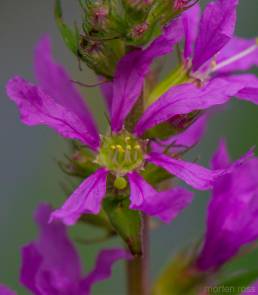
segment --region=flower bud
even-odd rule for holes
[[[200,113],[199,111],[195,111],[187,114],[177,115],[173,117],[173,118],[169,120],[169,123],[179,132],[181,132],[188,128],[197,118]]]
[[[174,2],[173,6],[175,10],[182,10],[186,9],[192,5],[193,5],[198,1],[194,0],[174,0]]]
[[[126,6],[139,10],[143,10],[147,8],[151,7],[151,5],[156,1],[152,0],[125,0],[123,1]]]
[[[98,74],[104,76],[108,78],[112,78],[115,71],[116,65],[119,60],[124,54],[124,46],[123,42],[118,39],[108,40],[103,39],[103,40],[88,36],[81,35],[80,40],[79,47],[79,51],[81,59],[86,62],[88,66]]]
[[[84,6],[83,7],[85,15],[83,25],[83,30],[88,33],[89,33],[93,31],[96,33],[100,31],[108,31],[108,28],[110,24],[110,8],[107,2],[108,1],[104,1],[96,0],[98,1],[93,1],[89,0],[91,1],[86,1]]]

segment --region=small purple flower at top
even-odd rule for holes
[[[223,104],[229,101],[233,96],[258,104],[258,79],[255,75],[249,74],[240,74],[236,75],[231,72],[246,70],[258,65],[258,48],[256,39],[247,40],[233,36],[236,20],[236,11],[238,0],[216,0],[208,4],[201,17],[200,7],[197,4],[182,14],[178,21],[185,38],[185,43],[183,55],[183,62],[180,75],[177,75],[176,81],[172,81],[173,85],[169,88],[165,88],[162,95],[159,93],[150,98],[148,102],[149,106],[142,117],[137,124],[135,130],[136,134],[142,134],[147,130],[159,124],[172,119],[176,116],[186,114],[197,111],[205,110],[213,106]]]
[[[121,259],[131,259],[131,255],[126,251],[122,249],[109,249],[101,251],[97,258],[95,267],[91,272],[86,275],[82,275],[82,269],[80,259],[76,250],[69,238],[67,234],[65,225],[59,222],[47,223],[52,210],[48,205],[40,205],[36,213],[35,219],[39,227],[39,238],[22,248],[22,264],[20,277],[21,283],[35,295],[85,295],[90,294],[92,286],[97,282],[107,279],[111,276],[111,270],[113,263]]]
[[[108,173],[115,177],[113,184],[115,188],[120,190],[128,188],[127,179],[130,185],[130,208],[144,211],[145,213],[158,217],[165,222],[169,222],[185,207],[191,202],[193,194],[182,188],[170,189],[164,192],[158,192],[149,184],[145,181],[141,174],[142,169],[149,163],[162,168],[184,181],[195,189],[204,190],[210,189],[218,176],[227,172],[229,169],[209,170],[195,163],[190,163],[164,153],[150,152],[148,142],[141,136],[149,125],[140,128],[142,119],[138,123],[133,133],[125,129],[124,122],[133,107],[140,96],[146,75],[154,58],[169,53],[173,45],[181,39],[182,35],[181,21],[177,19],[166,27],[164,33],[145,49],[137,49],[128,54],[119,62],[113,83],[106,86],[108,98],[111,120],[111,132],[104,136],[99,136],[96,126],[86,105],[72,83],[66,71],[52,59],[49,38],[43,38],[37,47],[35,62],[36,75],[40,86],[34,85],[17,76],[8,82],[7,89],[8,96],[19,106],[22,122],[28,125],[46,125],[54,129],[64,137],[75,139],[92,149],[95,154],[95,162],[100,166],[97,171],[81,183],[60,209],[56,210],[51,216],[51,220],[60,219],[67,225],[75,224],[82,214],[96,214],[100,211],[102,201],[106,193],[106,184]],[[182,92],[176,90],[173,92],[174,98],[180,95],[175,101],[174,109],[176,113],[185,113],[192,101],[198,101],[199,105],[205,104],[203,100],[216,97],[211,84],[206,90],[201,90],[190,83]],[[160,110],[159,108],[151,115],[152,126],[160,123]],[[249,157],[249,153],[234,165],[239,165]],[[152,106],[146,110],[142,118],[146,119]],[[170,108],[164,104],[163,109]],[[220,89],[218,95],[222,95]],[[188,100],[184,101],[185,95]]]
[[[253,157],[237,168],[231,173],[220,177],[214,187],[211,201],[208,207],[207,226],[204,244],[197,260],[197,268],[202,271],[211,271],[216,270],[238,253],[241,247],[258,239],[258,159]],[[219,148],[212,159],[213,169],[222,169],[228,167],[230,164],[228,153],[224,142],[221,142]]]

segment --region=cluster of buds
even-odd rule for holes
[[[63,21],[62,16],[61,1],[56,0],[56,20],[63,37],[66,44],[80,60],[84,62],[99,75],[112,79],[118,61],[133,48],[146,45],[156,36],[157,36],[165,25],[183,11],[185,6],[180,5],[171,0],[162,1],[154,0],[116,0],[114,1],[100,0],[95,1],[91,0],[80,0],[80,5],[83,11],[83,16],[81,28],[76,27],[75,30],[70,29]]]

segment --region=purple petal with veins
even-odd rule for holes
[[[198,3],[191,8],[186,10],[182,15],[182,19],[185,37],[184,56],[185,60],[186,60],[192,56],[193,47],[197,37],[200,19],[201,11],[201,9]]]
[[[101,168],[94,173],[81,183],[81,184],[72,194],[65,202],[61,208],[54,211],[51,215],[50,222],[57,219],[62,220],[65,224],[70,225],[75,224],[82,214],[90,213],[88,214],[96,214],[100,212],[102,200],[105,196],[106,190],[106,180],[108,172],[105,168]]]
[[[174,188],[164,191],[158,192],[149,184],[138,174],[136,172],[128,173],[128,177],[130,184],[130,190],[131,188],[130,199],[131,203],[130,207],[131,209],[140,210],[147,214],[158,218],[164,222],[167,223],[171,222],[179,213],[191,203],[193,196],[193,194],[185,189],[178,187]]]
[[[149,72],[150,66],[154,59],[170,52],[173,50],[173,45],[182,38],[182,26],[181,19],[179,18],[166,27],[162,36],[158,37],[149,47],[144,50],[138,49],[131,52],[121,59],[117,67],[117,68],[113,84],[113,93],[111,117],[112,130],[117,132],[120,131],[123,126],[124,121],[127,116],[140,96],[143,88],[145,76]]]
[[[77,114],[72,112],[72,110],[66,108],[62,105],[58,104],[54,99],[38,87],[26,81],[19,77],[16,77],[8,81],[7,88],[7,93],[11,100],[15,102],[19,109],[21,120],[24,124],[31,126],[38,125],[45,125],[53,129],[64,137],[78,140],[95,150],[99,147],[99,137],[89,131],[87,127]]]
[[[136,125],[135,132],[138,135],[142,135],[147,130],[159,124],[168,120],[176,115],[189,113],[198,110],[204,110],[217,105],[223,104],[229,101],[231,97],[237,94],[244,86],[238,83],[233,84],[226,78],[214,78],[203,86],[199,87],[192,83],[183,84],[170,88],[170,90],[163,95],[147,109]]]
[[[78,91],[75,87],[69,75],[62,65],[58,64],[54,59],[52,55],[52,51],[51,44],[49,36],[44,36],[38,43],[35,52],[34,64],[35,68],[35,74],[38,81],[39,85],[44,91],[46,93],[54,99],[56,103],[61,105],[65,108],[74,113],[78,116],[87,128],[92,136],[98,139],[98,131],[95,123],[86,103],[81,96]]]
[[[209,3],[204,11],[200,22],[199,33],[196,41],[193,60],[193,71],[197,70],[227,44],[232,37],[234,32],[236,20],[236,10],[239,0],[216,0],[216,1]]]

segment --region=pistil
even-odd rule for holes
[[[212,73],[217,71],[239,60],[249,55],[254,52],[254,51],[258,49],[258,39],[257,39],[255,44],[251,46],[239,53],[229,58],[213,67],[212,68],[210,71]]]

